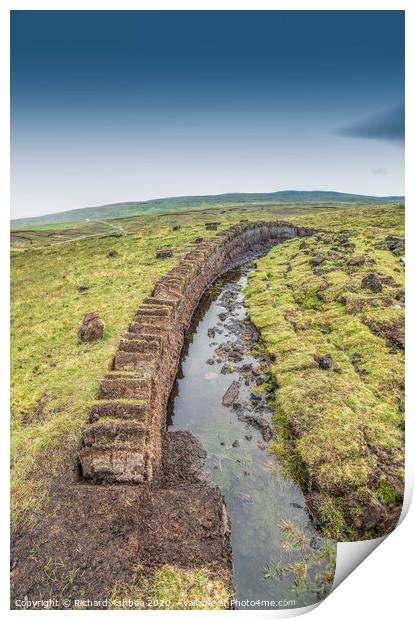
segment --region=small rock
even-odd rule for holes
[[[195,244],[199,244],[203,242],[203,237],[199,236],[195,238],[194,242]]]
[[[215,364],[215,360],[212,358],[210,358],[205,362],[209,365],[213,365]]]
[[[311,259],[310,258],[309,264],[313,267],[315,267],[321,264],[327,260],[327,258],[322,256],[316,256]]]
[[[254,402],[258,402],[262,400],[262,399],[261,395],[254,392],[252,392],[250,396],[251,401]]]
[[[239,447],[239,445],[240,445],[238,440],[234,440],[232,444],[232,447]]]
[[[213,328],[208,328],[207,332],[207,336],[210,338],[214,338],[215,336],[215,329]]]
[[[228,315],[224,312],[222,312],[217,315],[220,320],[221,322],[222,320],[222,322],[226,320],[227,316]]]
[[[221,374],[225,374],[223,375],[234,373],[236,369],[232,366],[229,364],[224,364],[221,370]]]
[[[232,405],[236,399],[239,393],[239,384],[237,381],[233,381],[232,383],[225,393],[223,397],[222,402],[223,406],[228,407]]]
[[[265,388],[265,391],[269,394],[273,394],[278,386],[278,385],[276,381],[272,381],[270,385]]]
[[[250,364],[243,364],[241,367],[241,371],[244,372],[248,372],[252,370],[252,365]]]
[[[85,314],[81,326],[79,327],[78,334],[79,338],[84,341],[94,341],[102,338],[104,330],[105,324],[98,314],[99,313],[95,311]]]
[[[83,292],[85,292],[89,290],[89,287],[87,286],[79,286],[78,289],[78,291],[82,293]]]
[[[252,426],[258,428],[260,431],[263,439],[266,443],[271,440],[273,436],[273,432],[271,427],[265,418],[261,417],[257,417],[249,415],[243,417],[245,421]]]
[[[111,258],[119,256],[119,253],[115,250],[110,250],[107,255],[107,257],[111,257]]]
[[[328,370],[332,365],[332,356],[329,354],[327,354],[322,357],[318,358],[318,362],[319,366],[321,369]]]
[[[181,229],[181,225],[173,225],[172,230],[173,231],[177,231]]]
[[[367,275],[362,279],[361,286],[365,288],[367,288],[376,293],[378,293],[382,291],[382,284],[380,279],[376,274],[372,272]]]

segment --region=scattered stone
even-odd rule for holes
[[[396,236],[388,235],[385,239],[385,243],[389,250],[391,250],[394,254],[399,256],[400,255],[404,253],[405,249],[405,240]]]
[[[217,315],[220,320],[221,322],[222,320],[222,322],[226,320],[227,316],[228,315],[224,312],[222,312]]]
[[[236,371],[235,367],[234,367],[229,364],[224,364],[221,370],[221,374],[227,375],[225,374],[231,374],[235,372]]]
[[[245,439],[248,441],[252,440],[252,435],[245,435]]]
[[[163,259],[167,258],[171,258],[173,256],[173,252],[171,248],[167,248],[163,249],[160,249],[156,251],[156,258]]]
[[[243,366],[242,364],[241,371],[244,372],[250,372],[252,369],[252,365],[250,364],[244,364]]]
[[[78,334],[79,338],[84,341],[94,341],[102,338],[104,330],[105,324],[98,314],[99,313],[95,311],[85,314],[81,326],[79,327]]]
[[[372,272],[368,274],[362,279],[361,285],[362,287],[367,288],[376,293],[380,293],[382,290],[382,283],[380,279],[376,273]]]
[[[265,391],[269,394],[273,394],[278,386],[278,385],[277,381],[273,380],[270,385],[265,388]]]
[[[208,328],[207,332],[207,336],[210,338],[214,338],[215,336],[215,329],[213,328]]]
[[[261,401],[262,399],[261,395],[254,392],[253,391],[250,395],[250,398],[253,403],[257,403]]]
[[[107,255],[107,257],[114,258],[114,257],[118,257],[119,255],[119,253],[115,250],[110,250]]]
[[[364,362],[362,354],[358,352],[353,352],[351,355],[351,362],[356,372],[361,376],[365,375],[366,373],[365,369],[361,367]]]
[[[87,286],[79,286],[78,289],[78,291],[82,293],[88,291],[89,289],[89,287]]]
[[[181,229],[181,225],[175,224],[177,225],[173,225],[172,230],[173,231],[179,231]]]
[[[205,362],[210,365],[214,365],[215,364],[215,360],[212,358],[210,358]]]
[[[232,447],[239,447],[240,445],[239,441],[238,440],[234,440],[232,444]]]
[[[217,228],[220,223],[221,222],[207,222],[209,223],[205,223],[205,229],[208,230],[217,230]]]
[[[194,242],[195,244],[199,244],[203,242],[203,237],[199,236],[195,238]]]
[[[241,361],[243,357],[242,354],[237,351],[231,351],[228,355],[228,359],[233,362],[237,362]]]
[[[228,407],[232,405],[238,396],[239,394],[239,389],[240,385],[237,381],[233,381],[229,388],[226,391],[223,397],[222,402],[223,406]]]
[[[273,432],[271,426],[265,418],[261,417],[257,417],[249,415],[244,416],[245,421],[252,426],[259,429],[261,433],[263,439],[266,443],[271,440],[273,436]]]
[[[311,259],[310,259],[309,263],[312,267],[316,267],[318,266],[327,260],[327,258],[322,256],[316,256]]]
[[[318,363],[320,368],[326,370],[330,369],[332,365],[332,356],[329,354],[327,354],[322,357],[317,358]]]

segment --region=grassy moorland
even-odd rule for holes
[[[178,257],[188,251],[197,236],[207,237],[216,233],[205,231],[204,222],[215,220],[225,227],[243,218],[266,219],[286,216],[286,206],[279,206],[267,209],[223,209],[111,220],[114,228],[103,223],[92,222],[54,230],[54,236],[47,231],[24,231],[30,242],[24,243],[12,236],[11,276],[12,280],[11,295],[11,455],[12,523],[35,519],[47,500],[51,481],[60,470],[66,455],[75,454],[80,437],[80,430],[86,419],[88,402],[95,398],[99,380],[106,371],[119,339],[144,296],[150,292],[153,283],[174,264]],[[77,328],[85,313],[97,309],[106,324],[104,338],[94,343],[82,343],[77,336]],[[172,259],[160,260],[155,258],[156,250],[163,247],[172,247],[174,255]],[[305,206],[288,207],[296,213],[304,213]]]
[[[311,507],[330,537],[340,540],[368,538],[384,533],[396,523],[403,497],[403,427],[404,423],[403,402],[404,364],[403,341],[404,315],[404,269],[400,257],[403,253],[404,206],[388,206],[301,217],[295,219],[320,230],[319,234],[305,240],[296,239],[276,247],[258,262],[247,287],[250,318],[261,331],[262,342],[272,361],[271,370],[278,383],[274,420],[277,438],[270,449],[284,461],[299,480],[309,497]]]
[[[276,441],[271,445],[274,453],[282,457],[310,494],[310,504],[329,535],[340,539],[374,535],[369,516],[374,514],[392,520],[400,505],[403,491],[402,387],[403,379],[403,354],[401,347],[403,267],[399,260],[400,243],[392,251],[385,239],[388,235],[403,236],[403,210],[398,206],[363,207],[310,204],[244,205],[111,220],[111,226],[104,222],[84,222],[67,226],[48,225],[21,233],[30,240],[12,239],[11,344],[12,382],[11,449],[12,523],[26,528],[39,519],[47,508],[52,481],[74,460],[89,402],[95,399],[100,378],[105,373],[119,339],[143,297],[151,291],[153,283],[193,245],[196,236],[210,236],[203,225],[208,221],[220,221],[220,229],[243,219],[283,219],[320,229],[315,237],[283,243],[257,262],[259,266],[250,279],[248,290],[249,313],[262,332],[262,341],[272,360],[272,370],[279,384],[275,408]],[[150,581],[140,583],[140,595],[151,598],[172,588],[182,594],[210,593],[213,607],[220,607],[226,597],[221,583],[202,570],[188,571],[165,566]],[[94,343],[81,343],[76,331],[85,312],[98,310],[106,325],[103,339]],[[363,277],[375,271],[383,287],[379,293],[362,287]],[[161,260],[154,258],[157,248],[172,247],[173,259]],[[130,584],[115,584],[112,600],[115,607],[117,598]],[[330,369],[320,369],[318,359],[331,355]],[[369,506],[369,513],[362,513],[362,506]],[[318,258],[315,267],[309,261]]]
[[[11,266],[12,270],[11,347],[12,373],[11,381],[12,409],[11,415],[12,515],[13,522],[34,519],[47,498],[50,479],[58,472],[66,453],[74,452],[79,441],[80,429],[86,418],[87,403],[95,397],[99,380],[105,372],[120,335],[125,329],[143,297],[150,292],[153,282],[169,269],[195,237],[203,232],[200,226],[194,225],[172,232],[172,225],[163,222],[155,228],[145,224],[131,234],[89,238],[46,247],[40,246],[22,250],[20,246],[12,253]],[[106,324],[104,339],[94,343],[82,343],[77,336],[77,328],[84,314],[97,309]],[[165,246],[173,247],[174,259],[160,260],[155,258],[156,249]]]

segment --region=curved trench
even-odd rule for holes
[[[296,607],[315,603],[328,593],[334,569],[335,545],[322,538],[307,509],[301,488],[284,472],[283,465],[267,450],[272,436],[272,403],[277,387],[268,370],[268,361],[257,345],[258,333],[247,317],[244,289],[252,262],[247,263],[219,277],[205,292],[194,314],[186,336],[176,380],[169,400],[167,426],[169,431],[189,431],[200,440],[207,453],[204,466],[223,493],[231,523],[234,584],[237,608]]]

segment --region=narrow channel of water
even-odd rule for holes
[[[301,606],[317,602],[329,591],[335,546],[321,538],[306,509],[303,495],[298,485],[285,474],[280,463],[266,448],[272,434],[271,405],[276,386],[267,371],[267,360],[256,348],[257,332],[248,319],[244,302],[244,289],[251,264],[247,263],[242,267],[229,272],[214,282],[204,295],[197,309],[187,336],[180,367],[169,405],[168,430],[189,430],[200,440],[207,452],[205,467],[223,492],[231,523],[235,595],[239,601],[264,601],[255,607],[269,608],[266,601],[296,601],[287,606]],[[240,609],[254,606],[243,604]]]

